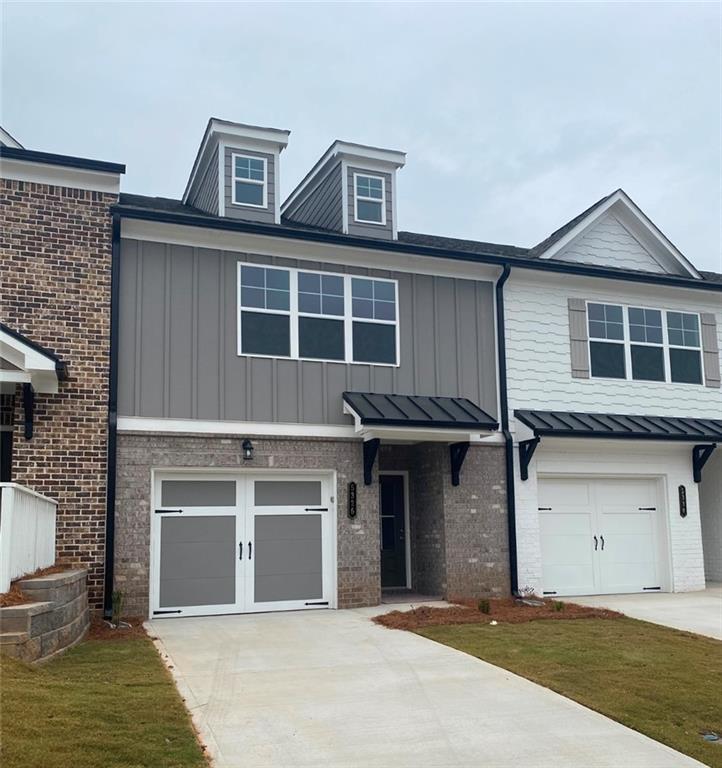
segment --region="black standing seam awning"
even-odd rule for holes
[[[722,419],[709,419],[636,415],[524,410],[515,410],[516,418],[531,429],[536,436],[577,437],[647,440],[667,440],[693,442],[698,441],[722,442]]]
[[[498,422],[492,417],[467,398],[368,393],[345,391],[342,399],[358,416],[363,426],[384,426],[462,430],[475,431],[495,431],[498,427]]]
[[[692,450],[693,476],[695,482],[700,483],[702,469],[718,443],[722,442],[722,419],[714,419],[620,414],[522,410],[515,410],[515,417],[534,432],[534,439],[519,441],[520,475],[522,480],[528,479],[528,468],[536,448],[542,437],[567,437],[667,441],[697,443]]]
[[[493,431],[498,429],[497,421],[467,398],[368,393],[343,391],[343,400],[358,419],[362,427],[404,427],[421,430],[428,429],[470,432]],[[449,445],[449,451],[452,485],[459,486],[461,469],[469,447],[468,437],[466,442],[457,442]],[[372,481],[372,471],[380,441],[377,436],[364,441],[364,483],[369,486]]]

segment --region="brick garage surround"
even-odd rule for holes
[[[362,443],[357,440],[253,438],[254,454],[251,466],[241,458],[241,441],[238,437],[120,433],[118,437],[116,504],[115,586],[125,594],[125,609],[128,615],[147,615],[149,590],[151,491],[151,469],[175,468],[280,469],[336,470],[337,476],[337,571],[339,607],[346,608],[378,604],[380,600],[380,566],[378,488],[375,474],[372,486],[363,485]],[[350,480],[357,483],[357,516],[352,521],[347,514],[347,484]]]
[[[1,318],[8,326],[61,357],[69,366],[69,380],[60,383],[58,394],[36,394],[35,433],[30,441],[23,437],[21,398],[16,397],[12,480],[58,500],[57,555],[61,559],[88,569],[90,607],[101,608],[102,600],[105,527],[111,252],[111,219],[108,207],[117,201],[117,195],[4,179],[0,180],[0,291],[2,295]]]
[[[476,597],[505,595],[509,593],[509,559],[504,452],[503,446],[470,446],[464,463],[459,486],[452,486],[449,452],[447,444],[423,443],[409,446],[381,445],[379,464],[381,471],[409,471],[409,487],[412,587],[416,592],[447,597]]]

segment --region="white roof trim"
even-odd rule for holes
[[[37,392],[52,393],[57,392],[58,386],[58,379],[55,359],[46,355],[0,328],[0,357],[15,366],[16,370],[8,369],[0,369],[0,381],[4,383],[31,383]]]
[[[8,147],[20,149],[24,149],[23,145],[14,138],[10,133],[0,126],[0,143]]]
[[[396,150],[391,150],[336,140],[321,157],[282,204],[281,209],[282,213],[314,180],[320,169],[333,159],[346,161],[350,164],[362,167],[370,167],[373,163],[373,169],[388,172],[404,167],[406,160],[406,153]]]
[[[236,144],[240,148],[259,149],[277,155],[287,146],[290,131],[230,122],[211,118],[207,126],[193,165],[182,199],[182,203],[186,203],[195,182],[200,168],[205,166],[204,160],[209,148],[211,152],[219,140],[224,140],[229,144]]]
[[[623,210],[637,222],[643,232],[652,243],[667,254],[675,261],[692,277],[701,279],[699,272],[664,234],[631,199],[621,188],[615,192],[602,204],[592,211],[574,227],[539,256],[542,259],[552,259],[578,237],[589,229],[609,211],[614,208]]]
[[[20,181],[66,187],[107,193],[117,195],[120,190],[120,175],[103,171],[73,168],[29,160],[3,157],[0,160],[0,177]]]

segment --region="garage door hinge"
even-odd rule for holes
[[[326,602],[305,602],[304,604],[307,606],[328,606],[328,601],[324,601]]]
[[[180,610],[158,610],[153,612],[154,615],[173,614],[179,614],[183,612]]]

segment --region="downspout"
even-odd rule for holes
[[[112,598],[114,578],[115,506],[117,454],[117,402],[118,368],[117,356],[118,346],[120,246],[121,219],[118,214],[112,216],[111,288],[110,325],[108,427],[107,476],[106,523],[104,575],[104,616],[109,619],[112,614]]]
[[[518,590],[516,523],[515,514],[514,454],[513,438],[509,430],[509,417],[507,383],[505,332],[504,287],[511,273],[511,268],[509,264],[505,264],[501,274],[495,285],[495,292],[499,385],[500,421],[505,443],[506,489],[508,532],[510,578],[511,593],[515,595]]]

